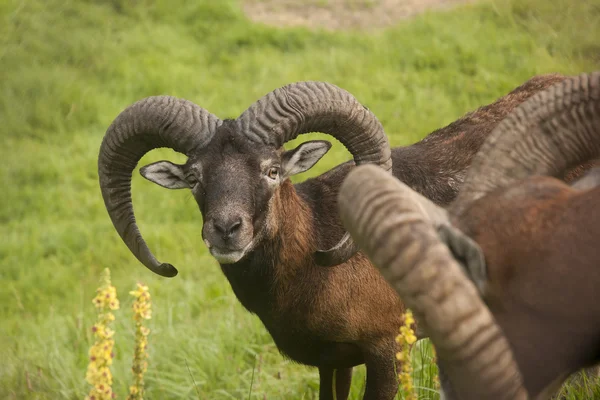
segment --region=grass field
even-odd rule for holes
[[[259,97],[277,87],[298,80],[326,80],[349,90],[381,119],[393,145],[409,144],[467,112],[504,94],[534,74],[552,72],[574,74],[600,68],[600,0],[523,0],[487,1],[438,14],[427,13],[377,33],[323,32],[300,28],[280,29],[248,22],[236,0],[140,0],[129,2],[114,0],[3,0],[0,4],[0,129],[1,133],[0,258],[0,399],[83,399],[89,387],[84,379],[94,313],[91,301],[102,269],[109,266],[122,303],[116,325],[115,391],[124,399],[130,382],[133,332],[128,292],[138,280],[148,284],[153,297],[154,315],[150,323],[150,364],[146,379],[148,399],[198,398],[203,399],[313,399],[318,395],[318,372],[281,358],[259,320],[242,309],[201,239],[201,217],[189,192],[164,190],[134,174],[133,197],[140,228],[158,258],[179,267],[180,276],[168,280],[151,274],[133,258],[116,234],[105,211],[97,183],[96,160],[101,139],[111,121],[125,106],[148,95],[169,94],[190,99],[222,118],[235,117]],[[315,168],[298,179],[317,174],[350,157],[338,144]],[[167,157],[180,162],[183,156],[162,149],[143,157],[142,164]],[[351,398],[358,399],[364,386],[364,368],[356,371]],[[423,389],[423,398],[436,398],[431,392]],[[567,398],[583,398],[574,391]]]

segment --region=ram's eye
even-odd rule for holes
[[[267,174],[269,178],[274,180],[277,179],[279,173],[279,169],[277,167],[273,167],[271,168],[270,168]]]

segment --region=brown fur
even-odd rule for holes
[[[266,247],[259,251],[276,255],[276,264],[283,268],[277,268],[274,278],[273,319],[262,319],[282,353],[306,364],[319,366],[327,377],[333,369],[349,369],[338,375],[337,386],[341,395],[349,384],[351,367],[365,362],[370,371],[381,374],[385,380],[392,380],[392,385],[367,387],[367,398],[390,398],[397,390],[394,377],[394,356],[396,349],[394,340],[401,322],[403,306],[394,290],[387,284],[374,266],[360,253],[344,264],[329,268],[318,267],[310,256],[317,248],[313,215],[289,182],[285,182],[274,196],[272,212],[279,225],[275,234],[281,241],[265,241]],[[327,346],[313,355],[306,350],[323,346]],[[373,318],[373,315],[385,315],[385,318]],[[377,371],[384,364],[387,368]],[[328,398],[325,393],[320,398]],[[382,393],[382,388],[389,393]]]
[[[600,254],[597,242],[600,232],[600,212],[597,205],[600,200],[600,188],[579,191],[554,178],[546,177],[534,177],[525,181],[494,192],[474,203],[456,222],[457,226],[478,243],[486,257],[488,277],[485,300],[509,340],[524,378],[525,385],[532,398],[559,382],[574,371],[600,362],[600,303],[597,299],[600,282]]]

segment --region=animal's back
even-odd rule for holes
[[[489,104],[467,113],[455,121],[442,128],[435,130],[420,141],[410,146],[392,148],[393,175],[403,182],[439,205],[446,206],[454,200],[458,192],[473,158],[494,128],[516,107],[535,94],[565,79],[566,76],[558,74],[546,74],[533,77],[507,94]],[[337,195],[337,190],[353,164],[352,160],[336,167],[320,176],[301,184],[296,185],[300,192],[307,193],[306,199],[310,201],[320,201],[320,196],[315,196],[314,192],[323,192],[325,196]],[[571,181],[581,175],[589,166],[574,168],[564,176]],[[327,215],[335,211],[326,210]],[[323,213],[319,216],[327,217]]]

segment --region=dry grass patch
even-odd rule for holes
[[[247,16],[253,21],[278,26],[306,26],[310,28],[322,28],[330,30],[359,30],[372,31],[392,25],[398,21],[429,10],[444,10],[460,4],[473,3],[477,0],[243,0],[243,8]]]

